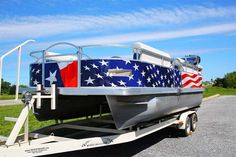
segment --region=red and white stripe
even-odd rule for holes
[[[202,75],[200,73],[196,74],[188,73],[183,72],[181,77],[182,79],[182,88],[201,88],[202,86]]]

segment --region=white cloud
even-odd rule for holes
[[[131,43],[139,41],[143,42],[152,41],[158,41],[172,39],[188,37],[207,35],[223,34],[223,35],[229,32],[233,32],[236,31],[236,23],[229,23],[227,24],[213,25],[202,27],[192,28],[181,30],[170,31],[162,32],[142,32],[123,34],[114,35],[106,36],[101,36],[89,38],[82,38],[66,40],[66,42],[69,42],[78,45],[83,45],[100,44],[104,44]],[[61,42],[59,41],[53,41],[49,42],[37,42],[32,45],[30,45],[36,49],[44,49],[53,44],[56,42]],[[199,51],[197,50],[192,53],[204,53]],[[208,49],[203,52],[213,51],[212,49]],[[177,53],[182,53],[180,52],[174,52]]]
[[[111,15],[85,16],[68,16],[64,15],[48,16],[41,16],[17,17],[13,19],[1,20],[0,23],[0,40],[11,39],[44,37],[49,36],[65,34],[69,33],[74,34],[94,32],[107,32],[107,30],[127,29],[140,28],[149,28],[155,26],[169,26],[179,24],[185,24],[189,22],[207,19],[220,19],[224,20],[225,18],[236,17],[236,6],[228,7],[222,7],[214,8],[203,6],[195,6],[193,7],[177,7],[169,9],[158,8],[148,9],[144,9],[137,11],[125,13],[119,13]]]
[[[171,54],[176,56],[179,55],[186,55],[187,53],[192,54],[196,54],[198,55],[208,53],[224,52],[231,52],[236,50],[236,47],[225,47],[221,48],[206,48],[196,49],[192,49],[188,51],[178,50],[171,50]]]
[[[188,37],[204,35],[215,34],[224,33],[234,31],[236,31],[236,23],[230,23],[226,24],[223,24],[211,26],[200,27],[181,30],[172,31],[164,32],[158,32],[138,33],[123,34],[108,36],[98,37],[83,39],[76,39],[70,40],[68,41],[78,45],[95,44],[100,44],[119,43],[123,43],[139,41],[149,41],[173,39],[177,38]]]

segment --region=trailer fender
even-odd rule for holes
[[[184,130],[185,128],[186,121],[187,117],[193,114],[194,112],[196,115],[196,111],[186,111],[188,112],[181,113],[178,120],[178,129]]]

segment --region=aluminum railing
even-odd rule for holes
[[[23,46],[31,42],[35,42],[35,40],[28,40],[24,42],[17,46],[11,50],[7,52],[0,57],[0,95],[1,93],[2,73],[3,62],[4,58],[11,54],[17,50],[18,50],[18,59],[17,70],[17,74],[16,87],[15,100],[19,99],[18,98],[19,88],[20,72],[21,56],[21,50],[22,46]]]
[[[128,48],[132,48],[130,47],[125,45],[119,44],[115,44],[99,45],[88,45],[78,46],[71,43],[65,42],[58,42],[48,47],[47,49],[39,51],[35,51],[30,53],[30,56],[36,58],[36,62],[42,62],[42,84],[44,87],[45,83],[45,65],[48,60],[52,60],[49,58],[58,57],[66,56],[70,55],[77,56],[78,68],[78,83],[77,87],[80,87],[81,85],[81,64],[82,56],[84,56],[90,59],[91,58],[87,55],[83,53],[83,48],[94,47],[115,47]],[[48,50],[52,48],[57,46],[60,45],[66,45],[74,47],[76,50],[76,54],[59,54],[47,55],[47,51],[48,52],[50,51]],[[40,56],[37,56],[37,54],[40,54]]]
[[[80,70],[82,55],[82,48],[71,43],[65,42],[60,42],[56,43],[48,47],[47,49],[39,51],[32,52],[31,51],[30,56],[35,58],[37,59],[36,62],[40,62],[41,60],[42,64],[42,85],[45,86],[45,65],[48,59],[49,60],[51,59],[49,58],[56,57],[60,57],[64,56],[73,55],[77,56],[78,66],[78,87],[80,87],[80,80],[81,74]],[[76,50],[76,54],[61,54],[51,55],[47,55],[47,51],[48,52],[50,51],[48,50],[52,48],[57,46],[59,45],[66,45],[74,47]],[[40,54],[40,56],[37,56],[37,54]]]

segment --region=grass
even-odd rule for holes
[[[15,95],[10,95],[2,94],[4,95],[0,95],[0,100],[4,100],[15,99]],[[23,95],[19,95],[19,100],[22,96]]]
[[[0,135],[7,136],[9,136],[10,132],[14,126],[15,123],[13,122],[5,121],[4,118],[7,117],[18,117],[23,107],[23,105],[14,105],[12,106],[0,106]],[[29,130],[32,130],[55,123],[55,121],[53,120],[41,122],[37,121],[37,120],[34,116],[32,112],[31,111],[29,118]]]
[[[219,87],[207,86],[209,87],[205,87],[205,92],[203,94],[204,97],[208,97],[216,94],[225,95],[236,95],[236,89],[230,89]]]
[[[14,126],[15,122],[4,121],[5,117],[13,117],[18,118],[22,109],[23,109],[23,104],[20,105],[2,106],[0,106],[0,135],[5,136],[9,136],[10,133]],[[32,131],[36,129],[38,129],[42,127],[50,125],[55,124],[55,120],[41,121],[41,122],[36,119],[32,112],[33,111],[30,111],[29,120],[29,130]],[[86,117],[80,117],[82,118],[77,118],[66,120],[64,120],[64,122],[68,122],[78,120],[84,119]],[[106,116],[106,114],[103,114],[103,116]],[[93,116],[96,117],[98,117],[98,115]],[[23,130],[21,130],[21,133],[23,133]]]

